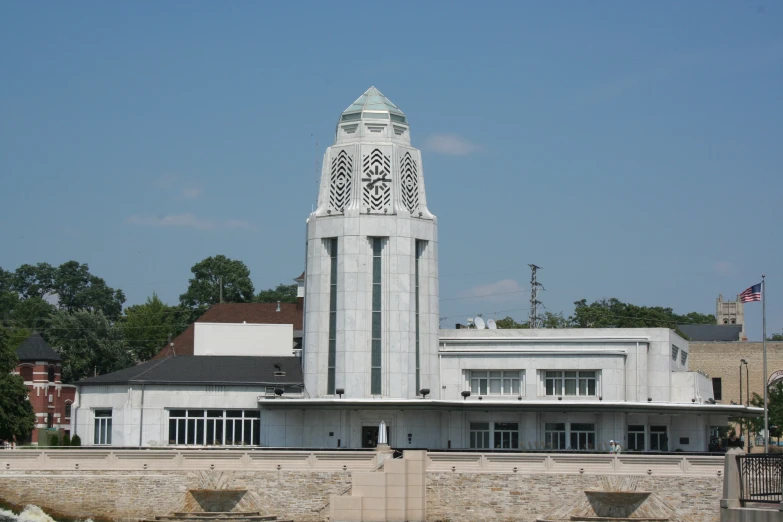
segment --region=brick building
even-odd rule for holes
[[[746,404],[748,391],[763,396],[764,382],[777,371],[783,370],[783,342],[767,342],[767,357],[768,375],[763,377],[763,343],[757,342],[695,341],[690,340],[690,361],[691,368],[708,374],[712,381],[715,401],[723,404],[740,403],[740,367],[742,384],[742,403]],[[742,363],[743,359],[747,364]]]
[[[29,391],[29,398],[36,416],[36,427],[30,435],[29,440],[32,444],[38,444],[42,434],[49,430],[55,430],[70,433],[70,425],[71,406],[74,402],[76,390],[75,386],[61,383],[61,357],[38,333],[34,333],[17,348],[16,352],[19,362],[14,373],[21,375]]]

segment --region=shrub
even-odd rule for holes
[[[49,440],[49,446],[54,447],[60,446],[60,436],[59,431],[58,433],[50,435]]]
[[[70,434],[64,431],[61,442],[62,446],[70,446],[71,444]]]
[[[78,447],[81,446],[81,442],[80,438],[78,434],[74,434],[70,441],[70,446],[74,446]]]

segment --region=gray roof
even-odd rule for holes
[[[16,351],[16,355],[20,361],[62,361],[61,356],[37,333],[33,333],[28,338],[23,341]]]
[[[300,357],[215,356],[170,356],[163,359],[153,360],[128,368],[107,374],[81,380],[76,384],[83,385],[124,384],[131,383],[163,384],[256,385],[293,384],[298,385],[303,383]],[[285,375],[274,377],[277,370],[276,364]]]
[[[742,325],[695,324],[682,324],[677,327],[688,337],[690,341],[739,341],[742,330]]]

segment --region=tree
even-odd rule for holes
[[[86,377],[113,372],[130,366],[134,363],[130,351],[126,349],[122,336],[122,330],[120,326],[111,322],[101,311],[78,310],[72,313],[60,309],[52,318],[48,334],[48,340],[59,352],[63,359],[62,370],[63,382],[74,382]]]
[[[708,324],[712,325],[717,324],[715,315],[711,314],[703,314],[696,312],[691,312],[684,315],[680,315],[674,314],[675,319],[678,324]]]
[[[164,345],[169,335],[173,337],[180,334],[187,326],[189,311],[178,307],[171,307],[162,302],[157,295],[153,294],[144,304],[131,306],[125,309],[124,315],[119,323],[125,340],[134,357],[138,361],[146,361],[155,355]]]
[[[75,261],[69,261],[59,266],[55,271],[53,288],[58,298],[60,309],[72,312],[78,310],[100,311],[107,317],[117,320],[122,310],[122,305],[125,301],[125,296],[122,290],[115,290],[107,285],[102,278],[92,275],[87,264],[80,264]]]
[[[517,323],[514,319],[509,316],[506,317],[501,319],[496,320],[496,325],[498,329],[529,329],[529,323]]]
[[[573,325],[570,318],[565,317],[562,312],[554,313],[546,311],[541,318],[541,324],[543,328],[552,329],[568,328],[573,327]]]
[[[584,299],[574,303],[575,307],[574,314],[568,319],[574,327],[583,328],[670,328],[687,339],[686,335],[678,329],[677,325],[697,321],[709,321],[709,324],[715,324],[714,316],[693,312],[683,315],[676,315],[671,308],[640,306],[628,303],[624,303],[615,298],[598,300],[590,304]]]
[[[779,342],[783,341],[783,333],[775,333],[768,337],[767,336],[767,341],[774,341]]]
[[[38,296],[33,296],[18,302],[11,312],[10,317],[15,326],[32,330],[36,330],[43,331],[46,327],[53,314],[56,312],[56,307]]]
[[[279,301],[285,303],[297,303],[297,284],[285,285],[281,283],[274,289],[269,289],[260,291],[255,298],[255,302],[266,303],[273,303]]]
[[[783,427],[783,381],[778,381],[776,384],[768,388],[768,418],[769,426]],[[744,418],[745,423],[750,426],[751,431],[758,433],[764,430],[764,416]],[[763,397],[753,391],[750,405],[760,408],[764,407]],[[771,433],[774,430],[770,429]]]
[[[18,362],[15,351],[15,347],[11,346],[9,335],[5,329],[0,328],[0,438],[10,440],[15,437],[20,440],[26,438],[31,432],[35,425],[35,414],[28,397],[28,391],[21,376],[11,374]]]
[[[192,267],[193,278],[190,279],[187,291],[179,297],[182,305],[191,308],[205,308],[220,301],[221,277],[223,292],[223,301],[236,303],[251,302],[254,296],[254,288],[250,278],[250,271],[242,261],[232,260],[222,255],[217,255],[203,260]]]
[[[36,297],[43,298],[51,294],[54,290],[54,285],[55,269],[48,263],[39,263],[36,265],[24,264],[16,269],[12,278],[12,289],[15,291],[24,299],[31,297]]]

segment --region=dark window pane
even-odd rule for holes
[[[186,440],[185,434],[186,434],[186,419],[178,419],[177,422],[178,431],[177,436],[177,444],[185,444]]]
[[[202,410],[188,410],[187,412],[187,416],[190,417],[204,417],[206,411]]]
[[[261,446],[260,435],[260,421],[258,420],[254,420],[252,421],[253,425],[253,439],[252,443],[257,446]]]
[[[204,444],[204,425],[205,421],[202,419],[198,419],[196,422],[196,439],[195,444]]]
[[[187,419],[187,430],[186,443],[191,445],[195,443],[195,419]]]
[[[381,367],[381,358],[382,354],[381,345],[381,340],[372,340],[372,367]]]
[[[215,418],[216,417],[223,417],[223,410],[207,410],[207,416]]]
[[[176,425],[177,421],[174,419],[170,419],[169,422],[169,431],[168,444],[172,444],[176,443]]]
[[[231,418],[243,417],[242,416],[242,410],[226,410],[226,417]]]
[[[372,296],[372,310],[376,311],[381,310],[381,293],[382,293],[379,289],[374,286]]]
[[[170,410],[170,414],[169,412],[170,417],[185,417],[185,410]]]
[[[381,368],[372,368],[371,373],[371,393],[375,395],[381,395]]]
[[[211,419],[206,421],[206,444],[210,445],[214,444],[214,432],[215,420]]]
[[[381,338],[381,322],[382,324],[381,312],[372,312],[372,338],[377,339]]]

